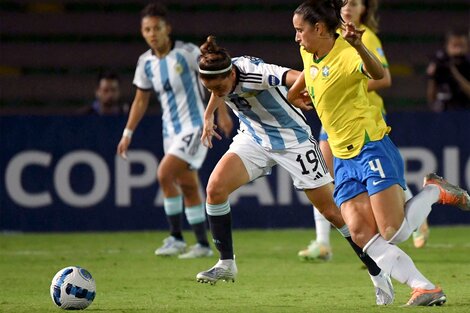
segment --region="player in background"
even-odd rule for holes
[[[428,77],[426,93],[429,107],[433,111],[438,112],[458,110],[466,110],[470,109],[470,60],[469,56],[470,48],[470,41],[468,29],[454,29],[446,31],[444,46],[436,52],[426,70]]]
[[[384,117],[387,115],[382,97],[376,91],[382,89],[389,88],[392,83],[388,62],[384,53],[380,39],[377,37],[378,25],[377,13],[378,5],[378,0],[349,0],[345,6],[341,9],[341,16],[345,22],[353,22],[360,29],[364,29],[365,31],[362,37],[363,44],[380,60],[384,68],[384,78],[377,80],[370,79],[367,86],[369,102],[374,105],[379,107]],[[314,214],[316,239],[311,241],[307,248],[298,252],[298,256],[303,260],[312,260],[316,259],[325,260],[330,260],[332,256],[332,251],[330,243],[330,223],[314,208]],[[334,176],[333,169],[333,156],[328,141],[328,136],[322,126],[320,133],[319,140],[319,145],[332,176]],[[415,247],[420,248],[424,247],[429,235],[429,229],[426,220],[418,230],[413,233],[413,240]],[[406,201],[412,198],[412,194],[408,186],[406,190]]]
[[[312,110],[312,103],[327,133],[334,158],[335,187],[334,198],[355,242],[376,262],[379,267],[401,283],[405,283],[414,290],[406,306],[421,306],[442,305],[447,299],[441,288],[435,285],[420,273],[409,256],[396,245],[411,237],[412,232],[420,226],[431,210],[432,204],[437,203],[454,205],[464,210],[470,210],[470,197],[466,191],[449,183],[435,174],[430,174],[425,177],[423,190],[405,204],[405,188],[403,159],[388,135],[390,129],[385,122],[378,107],[370,105],[367,94],[367,82],[369,78],[380,79],[384,76],[383,64],[363,45],[361,38],[364,31],[357,29],[352,22],[345,23],[342,36],[336,33],[342,22],[341,9],[347,2],[343,0],[310,0],[303,3],[294,11],[293,20],[296,41],[300,44],[304,70],[289,91],[288,99],[297,106]]]
[[[164,195],[164,208],[170,228],[170,236],[165,239],[163,245],[155,251],[155,255],[179,255],[179,258],[191,258],[213,256],[207,238],[205,208],[200,193],[200,183],[197,171],[202,165],[208,149],[201,144],[200,139],[202,133],[204,105],[201,87],[197,74],[198,65],[197,60],[200,54],[198,47],[193,44],[174,40],[170,37],[171,27],[168,21],[166,8],[158,3],[153,3],[146,6],[141,13],[141,32],[150,49],[139,57],[133,83],[137,88],[127,123],[117,149],[117,153],[125,158],[133,133],[144,115],[148,106],[152,89],[157,93],[162,107],[163,142],[165,154],[159,165],[157,176]],[[183,202],[185,215],[195,234],[198,243],[186,251],[186,245],[182,233]],[[226,118],[230,119],[223,131],[229,133],[231,119],[225,110]],[[225,118],[219,113],[219,120]]]
[[[230,194],[240,187],[262,176],[270,174],[272,166],[279,165],[288,171],[297,190],[303,190],[312,203],[318,208],[349,242],[362,261],[374,275],[373,279],[378,304],[388,304],[393,301],[394,293],[390,278],[352,241],[341,215],[333,200],[332,192],[333,188],[332,179],[316,142],[302,112],[287,101],[287,87],[292,85],[300,72],[283,67],[264,63],[262,59],[246,56],[231,59],[227,51],[216,44],[214,37],[209,36],[205,44],[201,46],[201,57],[199,63],[200,77],[204,85],[212,94],[204,115],[203,143],[212,148],[212,137],[221,138],[214,130],[214,110],[228,105],[239,119],[240,127],[229,149],[219,161],[211,174],[207,187],[207,199],[206,208],[210,227],[215,245],[220,254],[220,259],[212,268],[197,274],[197,281],[214,284],[219,280],[235,280],[237,269],[233,252],[231,207],[228,199]]]
[[[95,98],[92,103],[81,108],[77,112],[78,114],[89,115],[98,115],[98,116],[127,114],[129,111],[129,104],[121,100],[121,89],[120,78],[117,73],[111,70],[105,70],[100,72],[98,76],[95,92]]]

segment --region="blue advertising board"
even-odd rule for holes
[[[0,116],[0,230],[28,231],[138,230],[143,229],[167,229],[167,223],[162,206],[163,196],[156,180],[156,170],[163,155],[160,116],[145,116],[135,133],[127,162],[118,157],[115,152],[126,121],[126,117]],[[470,190],[470,112],[446,113],[439,114],[419,112],[389,114],[388,121],[392,128],[391,137],[400,149],[405,160],[407,180],[413,192],[419,191],[424,175],[429,172],[435,172]],[[272,175],[261,178],[237,190],[230,198],[234,219],[234,228],[313,227],[312,209],[303,193],[294,190],[290,178],[284,170],[274,169]],[[459,224],[470,223],[470,215],[452,207],[436,205],[430,215],[430,224]],[[200,171],[202,183],[206,182],[213,167],[231,143],[226,139],[215,143]],[[319,126],[318,121],[312,118],[312,127],[317,134]]]

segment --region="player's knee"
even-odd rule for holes
[[[226,189],[224,185],[215,181],[209,181],[206,188],[207,201],[211,203],[219,203],[223,202],[227,199],[228,195]]]
[[[174,184],[175,180],[175,177],[169,172],[161,168],[159,168],[159,170],[157,172],[157,179],[161,187],[162,186],[167,186],[171,184]]]
[[[365,228],[359,225],[348,225],[352,240],[360,247],[364,247],[368,242],[375,234],[373,229],[371,229]]]
[[[388,226],[383,230],[380,231],[381,236],[386,240],[388,241],[392,238],[393,238],[395,234],[396,234],[398,229],[396,227],[392,226]]]
[[[378,229],[380,234],[384,239],[388,241],[394,237],[400,230],[402,223],[402,221],[396,221],[396,222],[389,219],[384,223],[378,223]]]

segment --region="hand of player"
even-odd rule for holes
[[[204,120],[203,131],[201,137],[201,141],[203,145],[209,148],[213,148],[212,142],[212,138],[215,137],[220,140],[223,138],[214,130],[218,127],[214,124],[214,117],[213,115],[209,118],[205,118]]]
[[[120,141],[117,147],[117,154],[122,158],[125,160],[127,160],[127,151],[130,144],[131,140],[129,137],[123,136]]]
[[[357,29],[353,22],[348,22],[343,25],[342,29],[342,33],[343,37],[351,46],[356,47],[360,46],[362,43],[362,36],[365,31],[365,29]]]
[[[313,109],[314,107],[310,97],[307,91],[305,90],[300,93],[294,98],[291,98],[291,102],[295,107],[299,108],[304,111],[308,111]]]

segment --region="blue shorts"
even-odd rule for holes
[[[323,127],[323,125],[320,130],[319,140],[317,141],[327,141],[328,139],[328,135]]]
[[[340,207],[342,203],[362,193],[368,192],[369,196],[384,190],[393,185],[398,184],[404,189],[406,189],[406,185],[404,177],[404,163],[398,149],[387,135],[382,140],[368,142],[362,149],[359,155],[350,159],[341,159],[334,157],[335,188],[334,197],[337,206]]]

